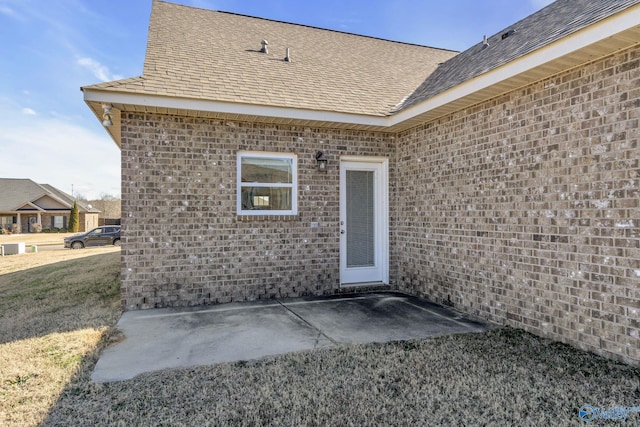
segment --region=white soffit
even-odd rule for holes
[[[307,110],[303,109],[235,103],[163,96],[106,91],[84,88],[84,102],[98,102],[102,103],[130,105],[173,110],[180,110],[199,111],[207,113],[219,113],[231,115],[256,116],[305,121],[345,123],[362,126],[384,127],[388,126],[388,118],[384,116],[372,116],[338,112]]]

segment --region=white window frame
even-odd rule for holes
[[[289,215],[297,215],[298,211],[298,180],[297,155],[292,153],[256,152],[258,151],[239,151],[237,154],[237,180],[236,184],[237,212],[238,215],[263,216]],[[286,159],[292,161],[292,183],[247,183],[246,186],[259,187],[292,188],[292,205],[290,210],[243,210],[242,207],[242,158]]]

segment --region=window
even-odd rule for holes
[[[65,217],[63,216],[53,216],[52,219],[52,227],[54,228],[63,229],[61,228],[66,228],[65,223]]]
[[[241,215],[297,215],[297,156],[293,154],[265,153],[255,152],[239,152],[237,162],[237,213]]]

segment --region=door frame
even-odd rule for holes
[[[388,157],[368,156],[352,156],[346,155],[340,157],[340,179],[339,183],[340,191],[340,205],[339,230],[342,231],[346,215],[346,189],[344,185],[346,174],[346,168],[351,164],[359,164],[365,166],[369,164],[377,164],[380,168],[380,176],[375,176],[377,187],[375,211],[376,215],[376,257],[380,263],[380,280],[360,282],[345,282],[343,277],[346,266],[346,236],[340,233],[340,287],[354,287],[366,284],[389,284],[389,161]]]

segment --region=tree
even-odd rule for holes
[[[82,194],[78,192],[77,192],[72,196],[74,197],[76,201],[78,201],[82,203],[87,203],[88,201],[87,197]]]
[[[68,231],[71,232],[77,232],[79,227],[79,213],[77,203],[77,201],[74,201],[74,204],[71,210],[68,226]]]
[[[86,203],[90,204],[94,208],[100,211],[99,217],[102,219],[116,219],[121,217],[121,201],[119,197],[115,196],[102,192],[99,199],[90,200]]]

